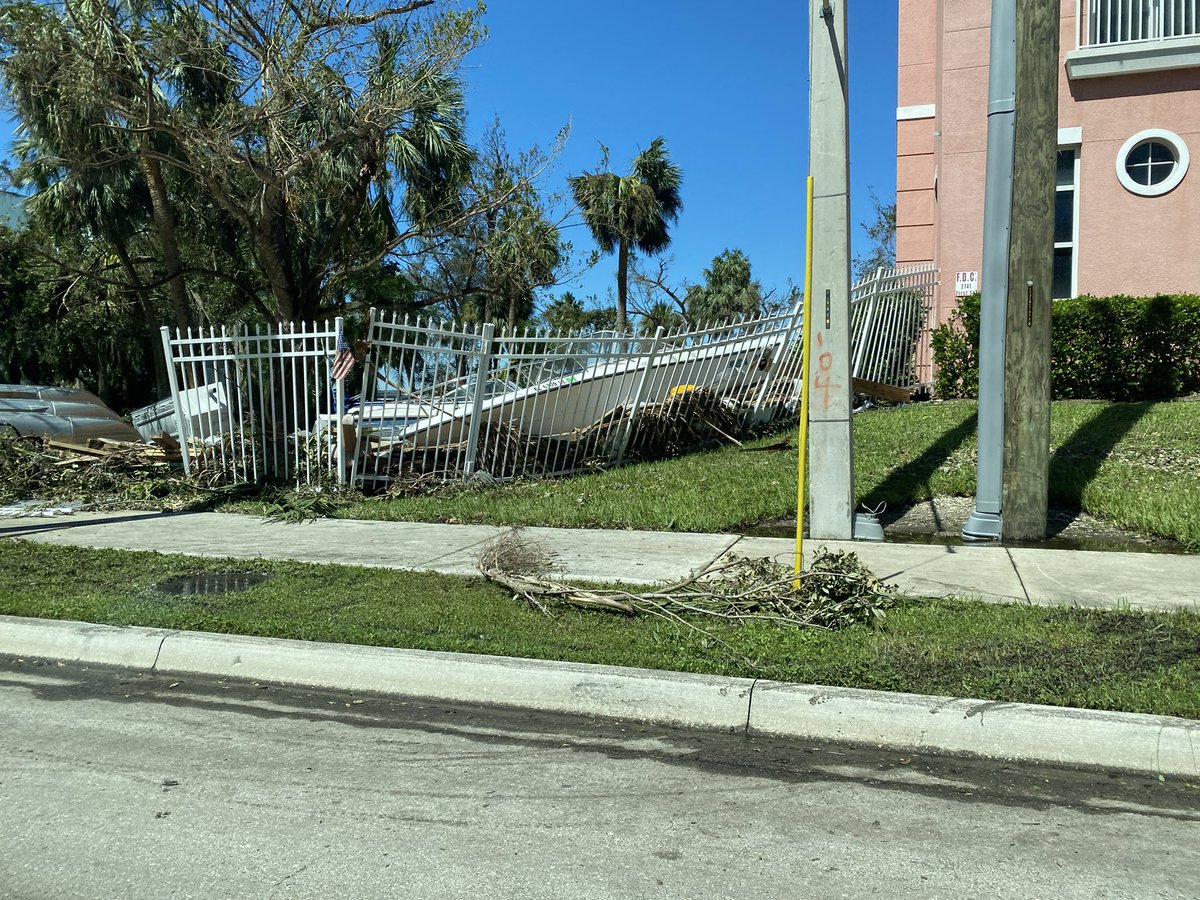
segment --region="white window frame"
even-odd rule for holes
[[[1073,152],[1073,179],[1071,185],[1058,185],[1056,178],[1055,192],[1073,191],[1072,223],[1071,241],[1055,241],[1054,249],[1071,249],[1071,259],[1070,297],[1078,295],[1079,235],[1080,183],[1081,161],[1081,140],[1077,138],[1069,143],[1060,143],[1055,153],[1069,151]],[[1052,297],[1054,300],[1070,298]]]
[[[1116,157],[1115,167],[1118,180],[1125,189],[1134,194],[1146,197],[1155,197],[1163,195],[1173,190],[1180,184],[1187,172],[1190,161],[1190,155],[1186,144],[1180,136],[1168,130],[1153,128],[1141,131],[1131,136],[1122,146]],[[1126,160],[1129,153],[1137,147],[1151,140],[1167,145],[1173,151],[1176,161],[1176,166],[1165,180],[1156,184],[1142,185],[1130,178],[1126,170]]]

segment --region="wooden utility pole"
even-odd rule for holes
[[[1050,344],[1058,104],[1060,3],[1056,0],[1016,0],[1016,72],[1014,157],[1005,341],[1002,536],[1005,540],[1042,540],[1046,537],[1050,430]]]

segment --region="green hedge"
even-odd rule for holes
[[[1161,295],[1153,297],[1083,297],[1055,302],[1052,309],[1051,388],[1054,399],[1102,399],[1124,401],[1164,399],[1200,391],[1200,295]],[[932,340],[935,365],[935,394],[944,398],[977,396],[980,298],[977,294],[962,299],[948,322],[934,329]]]

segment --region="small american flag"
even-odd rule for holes
[[[353,368],[356,361],[351,348],[342,332],[338,332],[336,351],[331,370],[331,376],[336,380],[343,380]]]

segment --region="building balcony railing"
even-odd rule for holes
[[[1078,46],[1083,48],[1166,40],[1200,36],[1200,0],[1078,0]]]
[[[1077,0],[1076,49],[1069,51],[1065,58],[1067,73],[1072,80],[1175,70],[1200,68],[1200,0]]]

